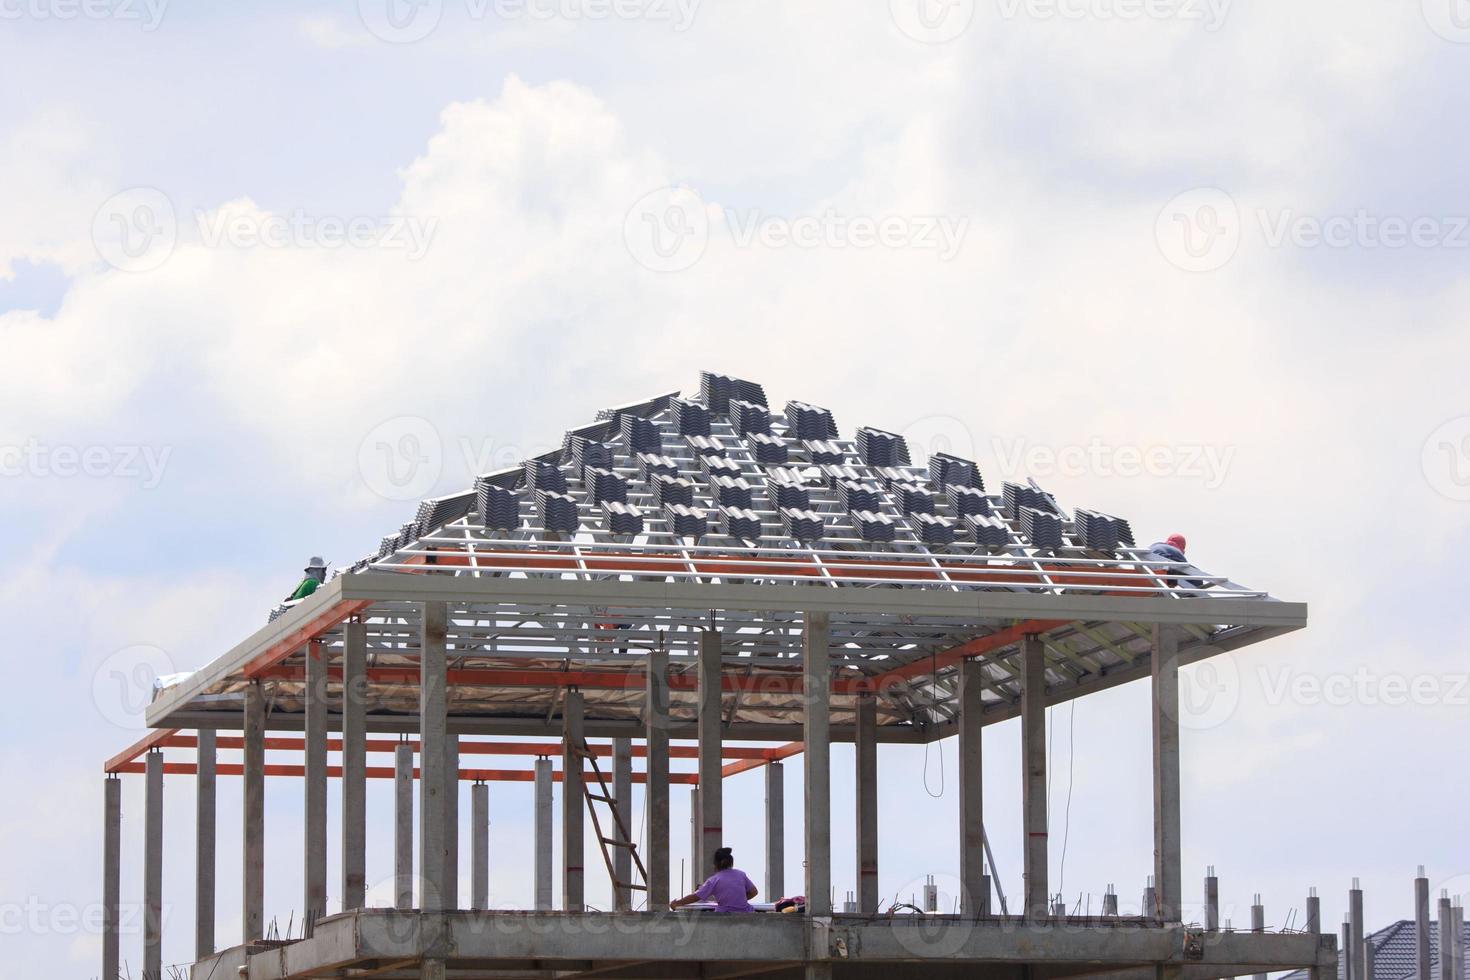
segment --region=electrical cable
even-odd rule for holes
[[[939,799],[944,795],[945,787],[945,776],[942,743],[938,751],[940,780],[938,793],[933,792],[929,785],[929,759],[931,743],[926,741],[924,748],[923,784],[926,794],[934,799]],[[931,652],[931,699],[933,695],[933,690],[937,683],[937,655]]]
[[[1073,783],[1073,763],[1075,752],[1075,711],[1078,700],[1074,698],[1071,703],[1069,722],[1069,757],[1067,794],[1064,815],[1064,831],[1059,873],[1059,892],[1064,884],[1065,866],[1070,825],[1070,808],[1072,797]]]

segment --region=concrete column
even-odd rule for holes
[[[585,740],[583,718],[583,696],[580,691],[569,690],[565,697],[563,728],[563,809],[562,813],[563,893],[563,910],[580,912],[585,909],[584,834],[584,762]]]
[[[1363,946],[1364,952],[1364,976],[1370,978],[1375,977],[1375,959],[1376,949],[1371,939],[1365,939]]]
[[[426,959],[421,962],[419,973],[420,980],[446,980],[446,961],[439,959]]]
[[[765,901],[774,902],[784,896],[785,887],[784,878],[785,854],[784,823],[784,765],[779,762],[771,762],[766,766],[765,781],[766,842]]]
[[[471,893],[470,908],[477,910],[489,909],[489,786],[482,782],[477,782],[472,787],[471,801],[472,805],[471,840]]]
[[[1205,929],[1210,932],[1215,932],[1219,930],[1219,903],[1218,878],[1215,874],[1214,867],[1210,865],[1204,882],[1205,900]]]
[[[805,849],[806,859],[805,888],[808,916],[831,915],[830,724],[831,679],[829,662],[830,626],[829,614],[824,612],[806,612],[803,636],[804,698],[804,731]]]
[[[1428,980],[1431,971],[1430,914],[1430,899],[1429,882],[1421,864],[1414,882],[1415,939],[1416,977],[1420,980]]]
[[[259,681],[251,681],[245,688],[243,711],[243,768],[242,783],[243,805],[242,830],[242,941],[248,943],[263,938],[264,890],[264,737],[265,733],[264,693]]]
[[[1463,941],[1464,927],[1464,909],[1458,897],[1454,903],[1452,933],[1454,940],[1451,947],[1454,954],[1453,973],[1456,980],[1463,980],[1465,972],[1465,946]]]
[[[1306,902],[1306,931],[1310,934],[1320,937],[1323,933],[1323,922],[1321,914],[1321,901],[1314,886],[1309,892]],[[1309,980],[1336,980],[1336,971],[1313,967],[1309,972]]]
[[[696,868],[712,868],[713,854],[723,843],[722,808],[722,734],[723,730],[721,676],[721,633],[713,630],[702,630],[699,635],[698,685],[699,795],[699,824],[701,828],[701,845],[695,859]]]
[[[1023,638],[1021,652],[1023,786],[1024,876],[1024,915],[1035,918],[1046,918],[1049,912],[1046,746],[1045,666],[1044,645],[1039,636],[1030,635]]]
[[[1154,626],[1151,662],[1152,674],[1152,702],[1155,870],[1157,914],[1164,922],[1175,923],[1182,921],[1182,909],[1179,710],[1178,656],[1179,630],[1175,627]]]
[[[876,698],[866,694],[857,700],[855,746],[856,839],[857,895],[858,911],[867,915],[878,912],[879,897],[878,876],[878,754]]]
[[[646,869],[648,875],[647,910],[653,912],[663,912],[669,901],[669,848],[670,844],[669,789],[669,691],[667,677],[667,652],[661,640],[648,654],[645,697],[646,765],[645,801],[647,842]]]
[[[1264,910],[1259,894],[1256,894],[1251,909],[1251,932],[1256,933],[1264,933]],[[1267,975],[1263,973],[1253,974],[1253,980],[1267,980]]]
[[[102,980],[118,980],[120,973],[120,875],[121,781],[116,775],[108,775],[104,781],[103,900],[103,927]]]
[[[1119,913],[1118,906],[1118,897],[1111,884],[1110,884],[1103,896],[1102,903],[1102,915],[1105,917],[1117,917]]]
[[[394,849],[395,884],[394,891],[396,908],[406,910],[414,908],[414,809],[413,805],[414,783],[414,750],[409,742],[400,742],[395,747],[395,818]]]
[[[690,818],[689,822],[690,840],[690,891],[704,879],[701,873],[706,867],[699,860],[699,853],[702,846],[702,827],[700,815],[699,787],[692,786],[690,792]]]
[[[445,788],[448,784],[447,681],[446,643],[447,607],[443,602],[422,602],[420,706],[419,849],[420,910],[441,911],[453,904],[448,892],[449,832]]]
[[[214,729],[197,730],[196,773],[196,926],[195,959],[202,959],[215,952],[217,817],[217,738]]]
[[[534,764],[534,905],[538,911],[550,911],[553,907],[553,767],[550,759],[540,758]]]
[[[981,662],[969,657],[959,664],[959,747],[960,885],[961,913],[971,917],[986,914],[988,888],[985,881],[983,808],[982,701],[983,674]]]
[[[460,793],[459,770],[459,740],[456,734],[446,734],[445,747],[446,764],[444,798],[446,831],[445,836],[446,851],[444,885],[445,906],[448,910],[460,908],[458,883],[459,859],[459,797]]]
[[[342,664],[341,838],[342,905],[345,910],[361,908],[366,905],[366,749],[366,627],[361,621],[345,623]]]
[[[1367,973],[1366,966],[1363,894],[1358,878],[1354,878],[1349,893],[1349,902],[1350,945],[1346,952],[1353,962],[1353,977],[1371,979],[1371,974]]]
[[[325,915],[327,868],[327,672],[326,655],[319,641],[311,641],[307,646],[304,700],[305,716],[304,777],[304,929],[307,936],[314,934],[315,922]]]
[[[632,818],[632,748],[630,738],[613,739],[613,791],[618,813],[627,826],[627,834],[633,835],[635,824]],[[613,866],[616,879],[626,885],[632,882],[632,852],[626,847],[616,847],[614,854]],[[625,911],[632,908],[633,890],[628,887],[614,887],[613,897],[615,910]],[[608,827],[608,833],[615,835],[619,833],[615,827]]]
[[[1351,927],[1345,916],[1342,926],[1338,956],[1339,962],[1342,966],[1342,980],[1353,980],[1353,959],[1350,954],[1351,942]]]
[[[1454,961],[1452,952],[1457,939],[1454,934],[1452,902],[1446,893],[1442,893],[1438,906],[1438,921],[1440,941],[1439,946],[1439,980],[1462,980],[1455,976],[1453,970]]]
[[[145,755],[145,831],[144,854],[144,980],[162,980],[162,906],[163,812],[163,754],[155,750]]]
[[[1153,875],[1148,875],[1143,895],[1141,907],[1143,916],[1152,916],[1157,906],[1155,881]]]

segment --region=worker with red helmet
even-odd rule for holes
[[[1188,543],[1182,534],[1175,533],[1170,535],[1163,541],[1154,543],[1150,546],[1147,558],[1153,562],[1165,562],[1170,563],[1168,568],[1155,568],[1154,571],[1176,577],[1166,579],[1171,588],[1191,587],[1196,588],[1205,588],[1207,583],[1184,580],[1178,577],[1193,569],[1188,563],[1185,551]]]

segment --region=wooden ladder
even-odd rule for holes
[[[621,813],[621,802],[612,795],[589,743],[584,740],[578,751],[590,764],[595,783],[585,778],[581,781],[583,792],[609,875],[613,883],[616,901],[619,894],[635,891],[647,892],[647,872]],[[614,854],[618,848],[626,849],[630,854],[638,877],[643,883],[619,881],[615,869]],[[606,805],[612,820],[612,829],[618,836],[609,836],[603,831],[598,804]]]

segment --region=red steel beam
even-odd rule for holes
[[[488,769],[460,769],[458,778],[464,781],[505,782],[530,782],[534,780],[534,770]],[[303,765],[269,764],[264,767],[264,775],[274,777],[303,777],[305,769]],[[183,762],[165,762],[163,768],[166,775],[196,775],[196,763]],[[366,774],[369,778],[390,779],[396,776],[394,767],[366,767]],[[240,776],[243,772],[243,765],[236,763],[221,763],[216,766],[217,775]],[[698,773],[670,773],[670,783],[698,785]],[[147,768],[143,762],[129,762],[120,765],[116,771],[120,774],[143,774]],[[633,783],[646,783],[647,773],[633,772],[632,777]],[[327,776],[341,777],[341,766],[327,766]],[[558,770],[551,775],[556,783],[562,781],[563,774]],[[414,768],[414,778],[419,778],[419,770]]]
[[[254,679],[330,629],[343,622],[351,616],[361,612],[372,604],[372,600],[343,600],[329,606],[246,663],[242,671],[245,678]]]
[[[527,669],[514,668],[476,668],[447,671],[450,685],[509,688],[516,687],[548,689],[625,690],[643,692],[646,674],[640,670],[616,671]],[[803,680],[799,673],[760,672],[749,674],[726,672],[720,685],[725,693],[784,694],[795,695],[803,692]],[[372,668],[367,671],[368,680],[375,683],[414,686],[419,682],[419,671],[413,668]],[[839,677],[833,679],[833,693],[857,696],[870,690],[870,680],[860,677]],[[257,678],[304,682],[304,669],[295,666],[277,665],[262,670]],[[697,691],[697,676],[692,674],[671,674],[668,684],[672,690]],[[334,680],[341,680],[341,668],[328,667],[328,677]]]
[[[961,661],[1018,643],[1027,635],[1041,634],[1069,623],[1065,620],[1027,620],[985,636],[976,638],[946,650],[932,657],[920,659],[869,678],[873,690],[881,693],[889,687],[955,664]]]
[[[759,750],[762,754],[759,759],[746,759],[725,765],[722,769],[722,777],[728,778],[730,776],[762,767],[771,762],[778,761],[795,755],[804,751],[804,742],[792,742],[785,745],[773,748],[767,748]]]
[[[547,757],[560,755],[564,749],[561,743],[460,741],[459,748],[460,755],[499,755]],[[769,761],[769,748],[722,746],[723,758]],[[296,737],[267,736],[264,741],[267,751],[295,751],[304,749],[304,739]],[[159,743],[160,748],[195,748],[198,744],[196,735],[175,734]],[[401,742],[393,739],[370,738],[365,740],[367,752],[392,753]],[[698,758],[698,746],[670,745],[670,756],[676,758]],[[243,749],[243,737],[222,735],[217,737],[216,744],[219,749]],[[612,756],[612,745],[592,744],[591,751],[600,756]],[[341,738],[328,738],[328,751],[341,751]],[[646,746],[634,745],[631,750],[634,757],[646,757]],[[413,739],[408,744],[417,752],[420,744]]]

